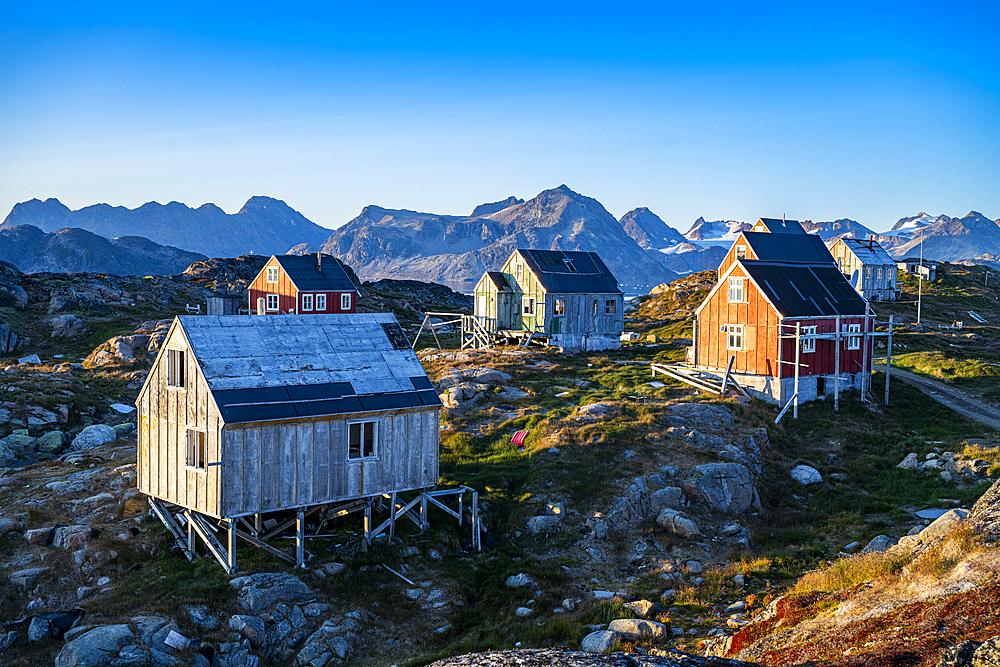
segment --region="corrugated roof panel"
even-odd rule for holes
[[[835,266],[809,266],[741,260],[740,263],[757,285],[761,287],[783,317],[796,317],[848,315],[864,315],[867,303],[854,290]],[[835,298],[834,304],[827,295]]]
[[[744,232],[743,235],[758,261],[773,262],[784,262],[802,264],[819,264],[834,263],[834,258],[818,235],[807,234],[774,233],[758,232]]]
[[[300,291],[355,291],[356,287],[336,259],[330,256],[325,256],[320,266],[322,270],[317,269],[317,258],[315,254],[301,256],[289,255],[279,255],[274,257]]]

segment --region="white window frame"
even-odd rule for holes
[[[315,294],[315,311],[326,311],[327,307],[326,300],[327,302],[327,295],[323,293]]]
[[[313,307],[314,295],[312,294],[301,294],[301,311],[312,311]]]
[[[727,350],[743,350],[744,325],[726,324],[727,342]]]
[[[266,283],[279,283],[279,271],[278,267],[270,266],[266,268]]]
[[[742,259],[746,259],[746,245],[735,245],[735,257],[737,260]]]
[[[872,267],[869,266],[865,267],[865,278],[870,280],[871,276],[871,268]]]
[[[266,311],[278,311],[280,302],[279,301],[279,295],[275,293],[267,293],[266,296]]]
[[[861,346],[861,335],[849,335],[847,338],[847,349],[852,350],[858,350]],[[847,324],[847,332],[850,334],[861,334],[861,323]]]
[[[352,297],[351,293],[341,293],[341,310],[346,311],[351,309]]]
[[[802,339],[802,353],[813,353],[816,349],[816,339],[814,338]],[[817,334],[817,326],[815,325],[801,327],[800,335],[813,335]]]
[[[728,303],[745,303],[745,278],[738,278],[730,277],[728,284]]]
[[[358,420],[348,422],[347,437],[348,461],[356,461],[378,459],[378,440],[379,424],[378,420]],[[372,438],[371,451],[366,455],[364,445],[364,437],[365,425],[372,424]],[[352,456],[352,434],[357,427],[359,438],[360,456]]]
[[[553,307],[553,316],[561,316],[565,315],[566,299],[555,299]]]
[[[616,301],[612,299],[605,299],[605,314],[616,314]]]
[[[202,474],[206,473],[207,469],[207,433],[204,429],[188,428],[186,434],[186,469]]]
[[[515,277],[518,282],[522,281],[524,276],[524,264],[518,261],[515,265]]]
[[[175,390],[186,391],[186,374],[187,376],[186,350],[175,348],[168,348],[167,353],[167,388]]]
[[[536,298],[532,296],[522,296],[522,315],[527,316],[534,316],[536,313]]]

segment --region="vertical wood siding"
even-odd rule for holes
[[[319,419],[310,422],[263,426],[231,427],[224,429],[225,456],[222,516],[232,516],[332,502],[398,490],[432,486],[438,482],[438,409],[391,413],[362,417]],[[348,462],[348,423],[359,418],[378,420],[377,457]]]

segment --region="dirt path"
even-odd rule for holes
[[[942,404],[969,418],[985,424],[1000,431],[1000,409],[942,382],[895,368],[891,370],[890,385],[890,392],[892,381],[898,379],[906,382],[918,388]],[[885,366],[875,366],[875,370],[885,370]]]

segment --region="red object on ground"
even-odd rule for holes
[[[512,438],[512,443],[518,446],[523,446],[525,439],[529,435],[531,431],[517,431]]]

